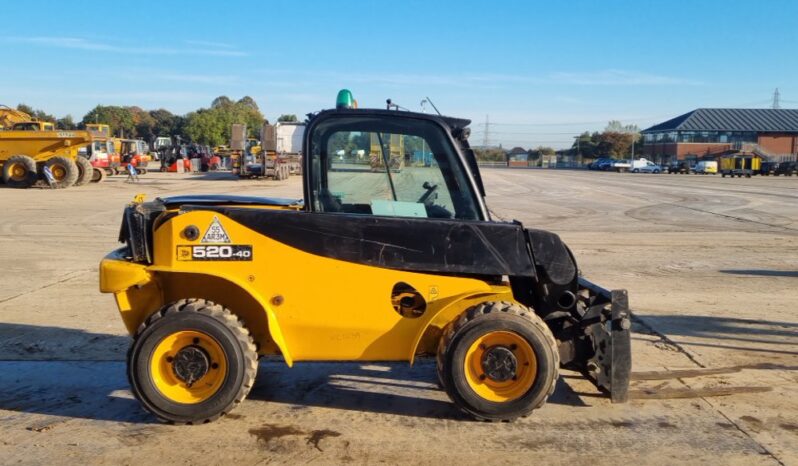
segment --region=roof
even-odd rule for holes
[[[798,132],[798,109],[734,109],[712,108],[700,108],[687,113],[644,130],[643,133],[663,131],[744,131],[767,132]]]

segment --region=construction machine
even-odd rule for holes
[[[753,153],[745,152],[741,152],[723,155],[720,159],[720,172],[722,177],[731,176],[744,177],[748,178],[759,173],[761,169],[762,157]]]
[[[631,317],[626,290],[606,290],[581,276],[572,252],[555,233],[492,218],[485,201],[485,190],[474,153],[468,143],[470,120],[406,111],[353,108],[351,92],[340,91],[335,109],[318,112],[309,119],[303,142],[304,200],[224,195],[192,195],[158,198],[146,203],[140,196],[124,210],[120,238],[125,245],[100,261],[100,291],[114,294],[121,318],[133,339],[127,358],[127,373],[134,396],[154,415],[169,422],[194,424],[212,421],[238,407],[254,384],[260,356],[279,355],[289,367],[305,361],[413,361],[420,355],[435,355],[438,383],[455,405],[479,420],[508,421],[532,413],[554,392],[561,366],[579,370],[617,403],[626,401],[631,367],[630,340]],[[382,171],[338,160],[337,153],[369,145],[371,134],[401,138],[406,146],[422,144],[433,155],[429,164],[392,171],[388,146],[381,143]]]
[[[78,156],[78,151],[92,142],[92,135],[86,131],[57,131],[52,123],[33,119],[25,113],[6,106],[0,106],[0,166],[3,182],[8,186],[16,188],[28,188],[47,175],[52,186],[60,188],[89,183],[93,175],[93,168],[87,158]]]
[[[120,155],[121,161],[121,166],[122,170],[127,170],[128,165],[135,167],[139,174],[146,174],[151,157],[148,153],[149,151],[144,141],[135,139],[117,139],[118,143],[117,149]]]
[[[394,172],[399,172],[403,168],[405,160],[404,145],[404,138],[400,137],[402,135],[390,134],[370,133],[370,145],[369,150],[370,164],[372,171],[380,172],[385,170],[386,165]],[[383,153],[387,153],[388,157],[383,158]]]

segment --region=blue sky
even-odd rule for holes
[[[429,96],[443,113],[473,119],[473,144],[482,142],[486,116],[490,117],[490,142],[506,145],[566,147],[576,131],[601,129],[610,118],[645,127],[698,107],[768,107],[774,87],[780,88],[783,107],[798,107],[798,29],[798,1],[506,1],[224,1],[173,2],[140,0],[133,2],[4,2],[2,7],[0,103],[10,105],[22,102],[61,116],[71,113],[77,120],[97,104],[165,108],[180,114],[208,105],[215,96],[253,96],[270,120],[282,113],[302,114],[332,106],[338,89],[350,88],[362,107],[382,107],[387,97],[412,110],[419,110],[422,98]]]

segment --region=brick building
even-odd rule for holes
[[[676,160],[689,160],[714,159],[724,154],[739,152],[753,153],[772,160],[795,160],[798,150],[798,109],[707,109],[698,109],[651,127],[643,131],[643,153],[646,158],[663,164]]]

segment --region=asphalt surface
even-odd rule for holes
[[[632,401],[614,406],[578,374],[565,372],[548,404],[525,420],[496,424],[473,422],[461,414],[435,386],[434,365],[425,359],[416,364],[304,363],[289,369],[279,360],[263,361],[251,396],[229,416],[206,426],[179,427],[161,424],[141,409],[128,390],[123,359],[129,343],[112,297],[97,292],[97,264],[104,254],[115,248],[123,206],[141,191],[151,197],[178,194],[221,193],[301,197],[301,181],[234,180],[222,173],[202,176],[149,173],[136,185],[114,176],[102,184],[64,190],[0,188],[0,261],[4,269],[0,289],[0,457],[3,464],[80,463],[369,463],[576,463],[611,464],[633,461],[645,464],[798,464],[798,245],[798,178],[733,179],[693,175],[642,175],[570,171],[487,169],[483,173],[493,216],[558,232],[573,251],[585,276],[608,288],[628,288],[634,315]]]

